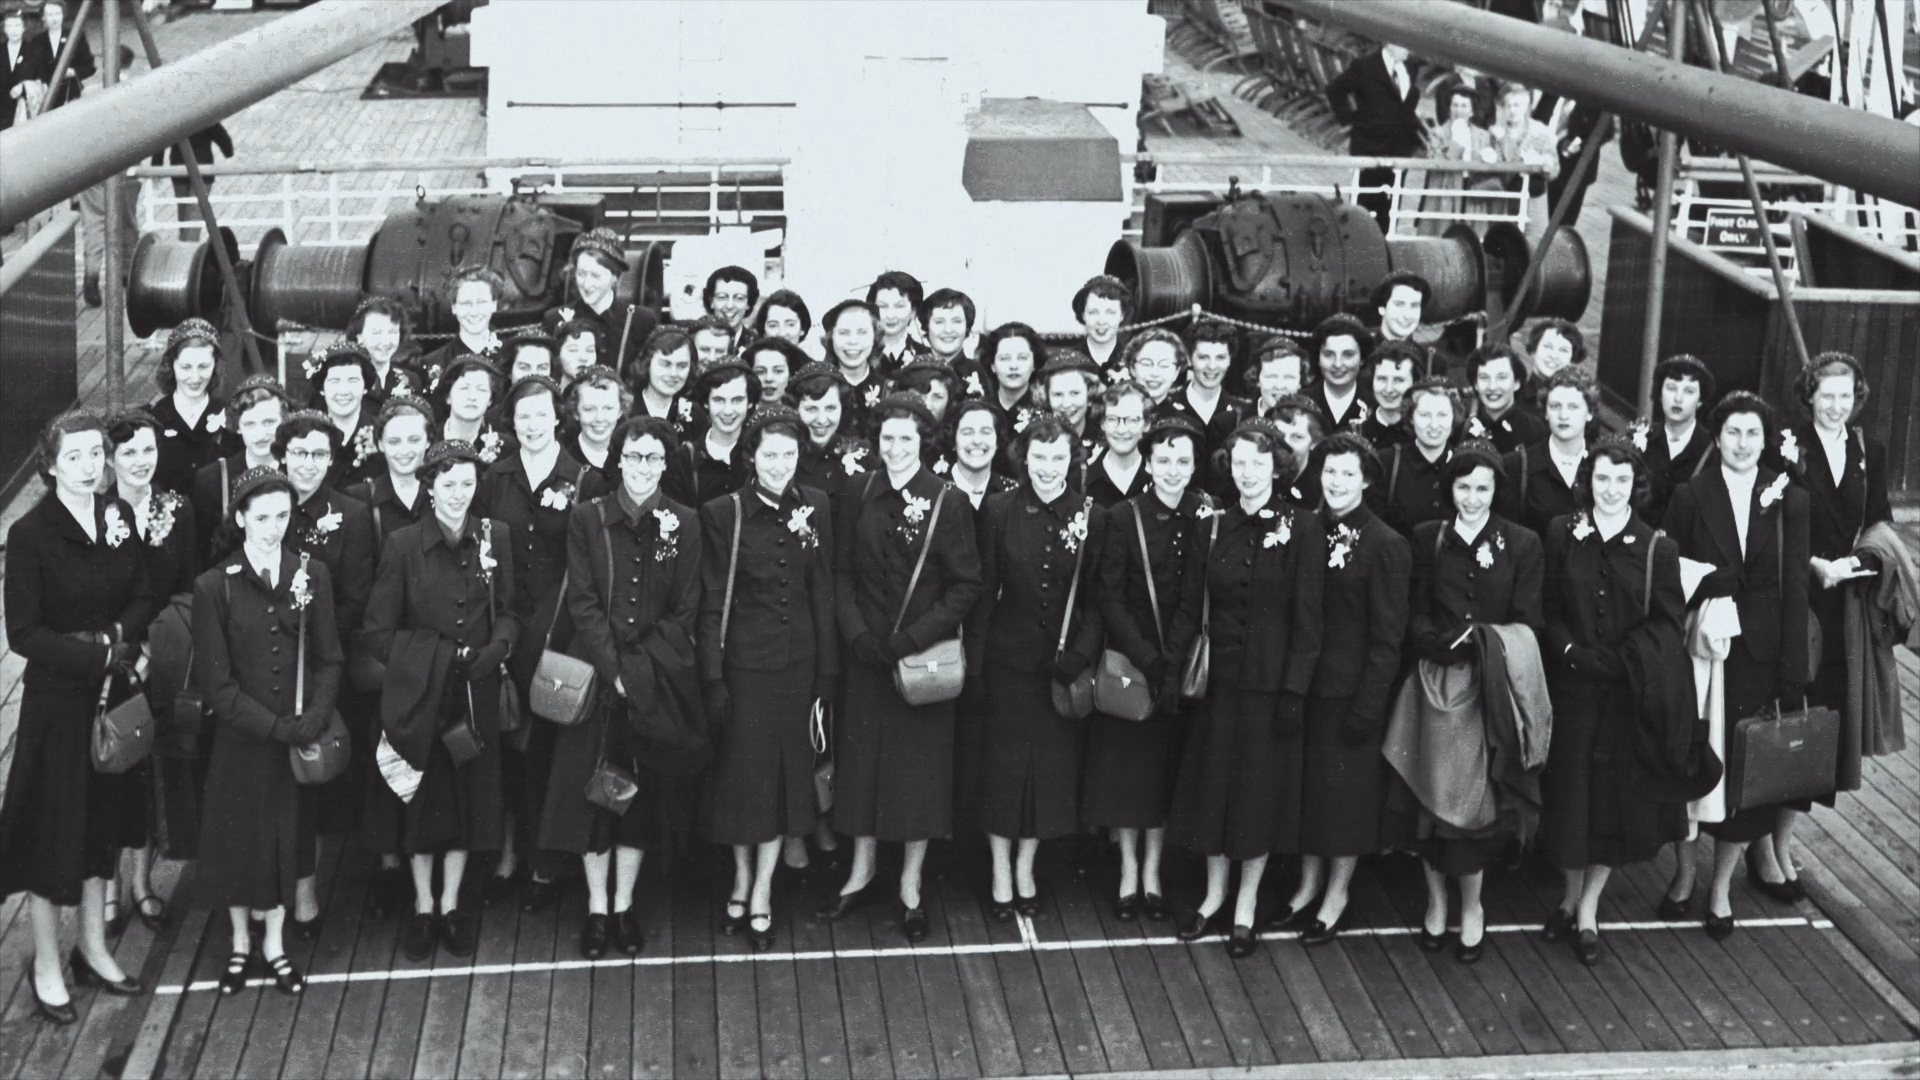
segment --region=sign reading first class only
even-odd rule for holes
[[[1714,248],[1725,248],[1763,250],[1764,245],[1760,232],[1761,224],[1753,211],[1727,208],[1715,208],[1707,210],[1705,247]]]

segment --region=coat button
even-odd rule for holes
[[[625,620],[628,625],[633,625],[636,621],[634,617],[630,616]]]
[[[782,607],[786,607],[790,605],[790,597],[781,597],[778,604]]]
[[[780,617],[780,623],[783,625],[788,625],[790,621],[789,617],[784,615]]]
[[[266,610],[266,613],[270,615],[277,613],[277,607],[269,605]]]
[[[276,624],[269,627],[269,633],[273,635],[278,635],[281,629],[279,625]]]
[[[785,536],[777,538],[776,542],[777,546],[785,547],[787,540]]]
[[[455,626],[464,626],[465,621],[463,617],[455,619]]]
[[[1042,582],[1039,587],[1043,590],[1048,590],[1052,587],[1050,582]]]
[[[455,602],[457,607],[464,607],[465,602],[465,598],[463,597],[461,598],[456,598]]]
[[[788,561],[784,558],[778,560],[777,565],[783,568],[788,565]]]

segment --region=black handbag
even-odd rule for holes
[[[106,774],[124,773],[146,759],[153,748],[155,724],[142,682],[136,677],[132,680],[135,693],[114,707],[108,705],[114,674],[110,670],[105,677],[91,733],[91,754],[94,771]]]
[[[342,717],[336,709],[329,712],[326,725],[320,737],[313,743],[289,747],[289,762],[297,783],[309,785],[326,784],[345,772],[350,755],[350,739]],[[304,606],[300,612],[296,666],[295,708],[300,709],[305,707],[304,687],[307,628],[306,611]],[[303,552],[300,557],[302,571],[306,569],[311,555]]]
[[[618,816],[623,816],[638,792],[637,780],[631,770],[610,760],[606,752],[609,729],[618,718],[618,702],[607,702],[601,709],[602,727],[595,767],[586,784],[585,797],[589,802]]]
[[[1803,699],[1799,710],[1782,709],[1777,701],[1757,715],[1737,720],[1729,734],[1726,775],[1729,810],[1744,810],[1830,795],[1835,792],[1840,740],[1840,715],[1829,707],[1809,707]]]
[[[1199,631],[1191,647],[1183,669],[1181,684],[1181,696],[1192,701],[1205,698],[1210,676],[1210,589],[1203,580],[1203,604]],[[1208,553],[1210,558],[1218,537],[1219,511],[1211,513],[1211,524]]]
[[[464,685],[467,701],[467,713],[441,732],[440,740],[447,750],[456,769],[482,756],[483,742],[475,720],[475,713],[471,682]]]
[[[1084,719],[1094,711],[1094,688],[1095,668],[1087,668],[1067,685],[1054,680],[1050,686],[1052,702],[1057,714],[1068,719]],[[1076,549],[1070,586],[1055,652],[1055,662],[1064,654],[1076,600],[1085,551],[1091,541],[1090,531]],[[1083,505],[1082,514],[1090,516],[1094,501],[1088,496]]]
[[[1095,707],[1103,714],[1130,721],[1144,721],[1152,714],[1154,706],[1153,695],[1157,689],[1125,654],[1112,648],[1102,650],[1093,685]],[[1164,655],[1165,650],[1152,563],[1147,544],[1140,508],[1136,503],[1134,513],[1156,638]]]

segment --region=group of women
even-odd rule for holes
[[[203,323],[174,331],[151,409],[57,418],[40,447],[49,495],[11,530],[5,606],[10,643],[28,662],[17,749],[0,819],[0,893],[31,892],[40,1012],[71,1021],[54,907],[81,905],[75,977],[123,994],[139,990],[107,951],[107,903],[131,876],[134,914],[164,919],[141,857],[122,875],[120,851],[152,847],[144,790],[179,771],[95,773],[86,736],[96,710],[135,693],[147,629],[171,598],[191,593],[191,693],[154,705],[165,726],[204,706],[195,901],[230,911],[229,994],[258,971],[292,994],[304,985],[284,941],[317,933],[316,836],[348,834],[380,857],[369,913],[401,916],[405,955],[473,954],[479,902],[545,906],[574,860],[587,882],[582,956],[645,948],[635,888],[644,855],[702,840],[732,848],[735,873],[720,928],[771,949],[775,871],[851,838],[846,880],[816,917],[832,921],[888,893],[910,942],[929,934],[922,880],[929,840],[981,832],[991,853],[986,912],[997,922],[1040,912],[1039,842],[1099,829],[1118,847],[1117,918],[1173,919],[1186,941],[1226,930],[1232,955],[1249,955],[1264,928],[1328,943],[1349,923],[1349,886],[1360,857],[1394,849],[1420,855],[1429,887],[1421,944],[1446,947],[1451,879],[1459,881],[1458,957],[1477,960],[1485,930],[1480,886],[1487,863],[1534,837],[1567,882],[1548,934],[1599,960],[1597,905],[1609,871],[1689,838],[1690,799],[1671,778],[1698,775],[1697,714],[1668,717],[1678,761],[1625,751],[1649,722],[1644,690],[1692,607],[1719,596],[1738,606],[1741,636],[1721,645],[1728,717],[1807,692],[1806,621],[1831,588],[1872,569],[1844,549],[1886,510],[1883,454],[1849,425],[1867,391],[1856,361],[1825,353],[1803,382],[1812,424],[1782,430],[1766,402],[1736,391],[1696,426],[1712,377],[1687,357],[1663,367],[1664,425],[1594,442],[1592,381],[1571,367],[1548,380],[1544,442],[1507,454],[1468,436],[1468,403],[1444,381],[1393,382],[1415,365],[1389,345],[1367,366],[1392,369],[1390,423],[1363,405],[1332,422],[1296,347],[1246,357],[1244,398],[1225,390],[1238,342],[1215,326],[1119,336],[1115,286],[1098,278],[1079,296],[1089,347],[1054,350],[1017,322],[991,330],[971,358],[972,302],[894,274],[826,315],[825,363],[799,348],[810,321],[799,297],[710,282],[730,303],[693,328],[646,326],[609,296],[618,250],[592,233],[575,249],[579,304],[501,342],[490,327],[499,284],[484,268],[457,271],[447,295],[459,339],[422,355],[397,304],[369,299],[346,342],[307,364],[311,410],[261,375],[219,397],[219,341]],[[1764,887],[1792,896],[1791,806],[1707,817],[1718,846],[1706,904],[1708,931],[1731,931],[1728,885],[1743,851]],[[1205,859],[1204,896],[1175,914],[1161,870],[1168,841]],[[352,757],[336,778],[301,784],[293,764],[345,725]],[[1286,904],[1261,916],[1258,890],[1274,854],[1300,867]],[[879,842],[905,846],[897,884],[877,882]],[[1683,915],[1694,872],[1683,856],[1668,900]],[[484,883],[466,888],[471,854],[496,853]],[[1716,567],[1688,596],[1681,557]],[[927,339],[895,339],[903,300]],[[735,340],[700,366],[695,338]],[[1809,532],[1809,489],[1832,520]],[[1642,510],[1649,489],[1666,501],[1658,523]]]

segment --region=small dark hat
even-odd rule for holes
[[[804,425],[798,411],[782,403],[775,402],[762,404],[753,409],[746,421],[743,433],[743,441],[750,439],[761,430],[775,423],[788,423],[804,431]]]
[[[578,237],[574,242],[572,250],[575,260],[582,254],[590,254],[617,274],[627,272],[629,265],[620,238],[611,228],[596,227]]]
[[[1256,416],[1242,420],[1234,430],[1234,434],[1245,432],[1261,434],[1280,445],[1286,445],[1285,435],[1272,420]]]
[[[253,390],[265,389],[284,399],[286,395],[285,390],[274,376],[262,373],[248,376],[236,387],[233,393],[233,397],[237,398]]]
[[[459,356],[450,361],[442,374],[439,386],[442,391],[449,390],[461,375],[471,371],[483,371],[491,377],[497,394],[506,380],[501,368],[488,359],[477,354],[468,353]]]
[[[530,386],[536,386],[550,393],[557,407],[563,396],[563,391],[556,381],[547,376],[534,374],[523,376],[514,382],[506,396],[507,403],[516,402],[521,395],[531,392],[523,388]]]
[[[1142,442],[1150,443],[1159,438],[1171,437],[1170,433],[1187,435],[1193,438],[1197,444],[1204,440],[1204,432],[1195,421],[1184,415],[1174,414],[1154,420],[1148,427]]]
[[[1496,447],[1489,441],[1482,439],[1473,439],[1463,443],[1452,451],[1452,459],[1456,461],[1465,460],[1473,462],[1477,466],[1485,466],[1492,470],[1496,477],[1504,480],[1506,476],[1502,456]]]
[[[1070,371],[1078,371],[1100,377],[1100,369],[1087,354],[1077,349],[1063,349],[1054,351],[1037,374],[1043,380],[1059,373]]]
[[[360,369],[366,389],[376,389],[379,381],[369,354],[365,348],[356,343],[341,341],[311,355],[302,364],[303,372],[316,391],[330,369],[337,366],[354,365]]]
[[[558,356],[559,342],[556,338],[537,326],[520,329],[502,341],[501,354],[510,361],[520,346],[533,345],[547,349],[550,355]]]
[[[714,363],[701,370],[695,378],[695,388],[694,392],[696,400],[704,398],[713,388],[737,378],[747,378],[750,383],[753,379],[752,369],[742,361],[735,359],[726,359]]]
[[[909,392],[896,392],[883,397],[873,410],[873,416],[878,416],[890,410],[903,409],[911,412],[929,427],[935,427],[937,423],[930,410],[920,395]]]
[[[218,346],[220,342],[219,332],[209,321],[196,317],[183,320],[170,332],[167,345],[184,347],[188,343]]]
[[[230,505],[238,507],[257,491],[270,486],[282,486],[291,489],[291,481],[283,472],[276,468],[265,466],[258,466],[247,470],[234,480]]]
[[[470,442],[462,440],[441,440],[430,447],[425,456],[421,466],[422,471],[428,471],[442,465],[467,462],[475,465],[477,469],[484,464]]]

